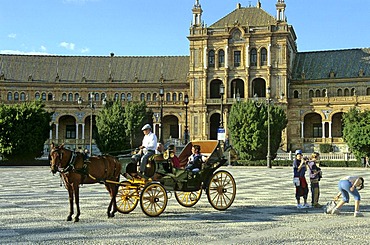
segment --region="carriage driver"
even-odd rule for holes
[[[148,124],[147,124],[143,126],[142,130],[144,134],[144,137],[142,141],[142,145],[138,148],[141,150],[142,150],[144,155],[143,156],[141,159],[140,166],[140,171],[142,175],[143,175],[145,171],[145,167],[148,161],[149,157],[155,154],[155,151],[157,147],[157,138],[155,134],[151,131],[151,126]]]

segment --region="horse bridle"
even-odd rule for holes
[[[56,170],[57,172],[64,173],[68,172],[72,169],[74,169],[75,160],[76,158],[76,153],[71,151],[71,156],[66,167],[64,169],[62,166],[63,152],[61,147],[55,147],[55,149],[52,149],[50,153],[50,157],[51,159],[51,155],[56,152],[57,155],[56,158],[58,161],[55,162]]]

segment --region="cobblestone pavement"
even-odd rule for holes
[[[109,202],[109,196],[103,185],[82,185],[80,195],[81,213],[80,222],[76,223],[65,221],[68,214],[68,193],[60,184],[60,176],[51,174],[48,167],[7,167],[1,166],[0,173],[0,244],[368,244],[370,237],[370,189],[366,186],[370,181],[370,170],[362,168],[323,168],[324,176],[321,182],[321,204],[327,203],[337,192],[337,182],[344,175],[362,175],[365,179],[365,189],[360,192],[362,196],[361,209],[365,216],[361,218],[353,217],[353,199],[343,208],[341,216],[325,215],[321,209],[296,210],[292,177],[292,170],[288,167],[274,167],[270,169],[263,167],[225,167],[235,178],[237,185],[237,195],[233,204],[227,211],[218,211],[212,208],[204,192],[200,201],[193,208],[186,208],[179,205],[172,194],[167,207],[161,216],[154,218],[147,217],[140,209],[140,205],[130,214],[117,213],[116,217],[108,219],[105,212]]]

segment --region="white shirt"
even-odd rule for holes
[[[147,153],[148,150],[152,150],[155,151],[157,147],[157,139],[156,135],[152,132],[148,133],[150,134],[145,135],[142,141],[142,146],[146,147],[143,150],[144,154]]]

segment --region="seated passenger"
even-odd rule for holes
[[[168,146],[168,149],[171,156],[172,166],[177,169],[181,169],[182,168],[180,164],[180,161],[176,154],[176,149],[175,145],[172,144]]]
[[[164,145],[161,143],[157,143],[157,147],[155,151],[155,154],[163,154],[164,150]]]
[[[192,148],[192,155],[189,157],[187,165],[186,165],[185,169],[190,171],[197,172],[201,170],[202,164],[203,163],[207,160],[207,157],[201,154],[200,150],[201,150],[199,145],[193,145]]]

